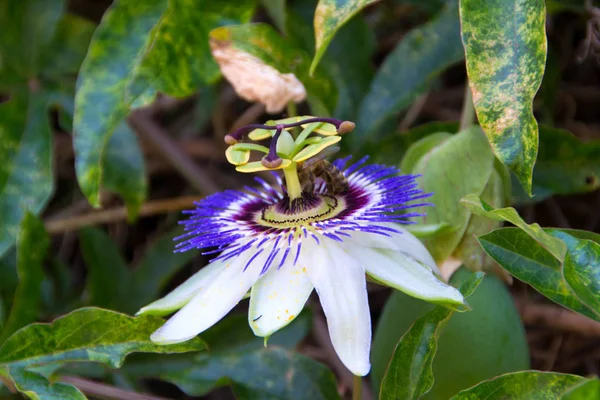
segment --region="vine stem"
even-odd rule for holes
[[[361,400],[362,396],[362,377],[360,376],[354,375],[353,380],[353,385],[352,400]]]
[[[465,87],[464,97],[461,116],[460,123],[460,131],[468,128],[473,125],[474,115],[475,117],[475,112],[473,103],[472,92],[469,84],[468,77]]]
[[[293,101],[289,101],[287,107],[287,111],[288,117],[293,117],[297,116],[297,107],[294,101],[292,100]]]

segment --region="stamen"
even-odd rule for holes
[[[242,138],[243,136],[256,129],[275,129],[275,126],[266,125],[260,124],[251,124],[239,128],[232,133],[225,136],[224,140],[226,144],[231,145],[238,143]]]
[[[233,145],[239,142],[242,138],[245,135],[256,129],[274,130],[280,128],[285,129],[299,126],[311,123],[318,123],[316,122],[328,123],[335,126],[338,133],[341,134],[345,134],[353,131],[355,127],[355,123],[348,121],[343,121],[332,118],[316,117],[302,120],[293,123],[273,125],[253,124],[247,125],[237,129],[233,133],[226,135],[224,139],[226,144]]]

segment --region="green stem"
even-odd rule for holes
[[[296,103],[292,100],[293,101],[289,101],[287,107],[287,111],[288,117],[296,117],[297,115],[297,108]],[[295,127],[291,129],[291,132],[294,138],[295,138],[299,135],[300,129],[299,127]]]
[[[360,376],[355,375],[353,378],[353,385],[352,400],[361,400],[362,396],[362,377]]]
[[[465,91],[460,122],[460,131],[469,128],[473,123],[475,112],[473,102],[472,94],[469,83],[467,78],[467,82],[465,87]]]
[[[293,117],[297,116],[297,108],[295,103],[293,100],[289,102],[288,101],[287,110],[288,117]]]
[[[302,192],[302,188],[299,179],[297,171],[297,166],[295,162],[292,162],[289,166],[283,169],[285,179],[286,183],[287,192],[290,199],[290,201],[297,198],[301,197]]]

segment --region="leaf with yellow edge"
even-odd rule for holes
[[[314,24],[316,47],[315,55],[310,67],[310,74],[312,75],[331,41],[338,30],[356,14],[368,5],[373,3],[378,0],[320,0],[315,11]]]
[[[137,72],[145,52],[151,41],[151,33],[160,20],[167,7],[167,0],[155,0],[140,2],[132,0],[122,0],[114,3],[104,15],[102,20],[95,32],[86,57],[79,72],[75,100],[75,111],[73,123],[74,133],[75,168],[80,188],[90,203],[96,207],[100,207],[100,190],[105,184],[105,173],[106,153],[111,137],[123,119],[128,114],[131,100],[129,94],[131,79]]]
[[[219,67],[211,55],[208,38],[210,31],[223,25],[242,24],[249,22],[253,14],[256,4],[255,0],[237,0],[222,2],[207,0],[169,0],[168,8],[162,18],[154,36],[152,44],[148,49],[140,68],[142,76],[152,85],[153,89],[178,97],[188,96],[196,92],[202,85],[214,83],[218,80],[220,74]]]
[[[294,162],[300,162],[312,157],[316,155],[326,148],[340,141],[342,137],[338,136],[327,137],[322,139],[318,143],[312,144],[306,147],[296,155],[293,159]]]
[[[460,11],[463,44],[465,49],[467,71],[475,108],[480,124],[487,136],[498,159],[515,174],[530,196],[532,192],[532,175],[538,149],[538,126],[533,114],[532,105],[533,99],[540,86],[544,72],[547,49],[545,29],[545,7],[544,0],[460,0]]]

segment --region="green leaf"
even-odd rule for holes
[[[126,309],[131,295],[131,274],[117,247],[107,234],[96,228],[88,227],[81,230],[79,235],[81,250],[88,270],[87,287],[89,294],[88,304],[120,311]]]
[[[501,228],[477,238],[485,251],[503,268],[516,278],[526,283],[551,300],[563,306],[593,319],[600,320],[598,316],[583,303],[578,298],[563,278],[561,270],[561,263],[534,238],[518,228],[512,227],[508,228]]]
[[[414,167],[423,156],[433,149],[447,140],[448,138],[452,137],[452,134],[441,132],[437,132],[423,138],[412,145],[406,152],[400,164],[400,169],[403,174],[410,174]]]
[[[0,104],[0,158],[2,162],[0,169],[0,257],[14,242],[21,222],[27,210],[34,214],[38,214],[48,201],[53,191],[51,134],[46,113],[46,104],[43,98],[34,94],[27,98],[14,96],[10,101]]]
[[[258,400],[270,398],[274,399],[305,400],[326,400],[340,399],[334,375],[327,367],[309,358],[292,351],[272,347],[256,352],[244,354],[229,363],[224,361],[206,364],[207,369],[216,375],[226,376],[234,382],[233,391],[238,399]],[[255,379],[258,375],[262,379]]]
[[[566,244],[568,249],[563,265],[563,274],[564,278],[571,288],[580,299],[600,316],[600,244],[590,240],[580,240],[566,233],[558,231],[552,234],[559,238]]]
[[[546,233],[537,223],[533,224],[526,224],[518,214],[516,210],[511,207],[494,209],[484,202],[476,194],[470,194],[461,199],[460,203],[471,212],[495,220],[502,220],[510,222],[521,229],[539,243],[558,260],[562,262],[564,259],[566,251],[566,246],[562,241]]]
[[[68,362],[102,362],[112,368],[119,368],[128,354],[135,352],[162,353],[177,353],[206,350],[206,346],[202,340],[197,338],[182,344],[168,345],[158,345],[150,342],[150,335],[165,322],[161,319],[150,315],[135,318],[111,311],[95,308],[83,308],[57,319],[51,324],[32,324],[16,332],[0,347],[0,375],[10,379],[20,390],[31,398],[60,398],[64,395],[75,395],[73,391],[65,388],[64,384],[52,385],[42,376],[33,371],[31,367]]]
[[[219,67],[213,59],[209,46],[209,32],[221,26],[246,23],[250,21],[255,7],[255,0],[239,0],[223,2],[216,2],[208,0],[171,0],[168,7],[153,37],[152,44],[140,65],[140,74],[157,90],[173,96],[183,97],[191,95],[204,84],[213,83],[220,77]]]
[[[133,378],[159,377],[176,385],[187,394],[193,396],[200,396],[207,393],[215,387],[232,384],[236,393],[246,393],[260,399],[273,397],[281,399],[308,399],[339,398],[333,395],[331,374],[322,365],[297,355],[292,350],[309,333],[312,314],[305,309],[289,326],[277,332],[268,339],[268,348],[264,347],[264,338],[256,337],[249,328],[247,314],[231,314],[201,335],[207,343],[211,351],[203,355],[191,354],[155,357],[147,355],[139,356],[125,364],[123,372]],[[306,385],[307,393],[295,389],[300,385]],[[296,368],[295,373],[290,372],[292,368]],[[253,372],[253,380],[248,373]],[[270,378],[275,372],[277,377]]]
[[[582,230],[575,229],[553,228],[544,228],[544,231],[556,237],[560,238],[559,232],[562,232],[579,239],[590,240],[597,243],[600,243],[600,234],[594,232]]]
[[[6,317],[7,311],[5,310],[5,306],[4,301],[2,296],[0,296],[0,333],[4,328],[4,326],[6,321]]]
[[[532,105],[533,99],[541,84],[546,58],[545,5],[543,0],[492,0],[484,2],[477,0],[460,0],[460,14],[468,77],[473,95],[473,101],[480,124],[487,135],[494,152],[500,161],[515,174],[527,192],[532,195],[532,175],[538,148],[538,126],[533,114]]]
[[[432,366],[433,375],[435,379],[433,387],[422,399],[427,400],[447,399],[459,392],[482,381],[505,373],[529,369],[529,350],[524,328],[510,292],[503,281],[492,274],[487,274],[477,289],[467,300],[472,310],[462,313],[453,313],[437,339],[437,348]],[[408,296],[396,290],[387,301],[377,323],[371,353],[372,366],[371,377],[372,388],[377,392],[398,341],[410,328],[415,320],[435,308],[433,304]],[[463,266],[453,273],[449,281],[451,285],[458,286],[471,277],[472,273]]]
[[[179,228],[160,237],[150,244],[146,252],[133,272],[133,280],[128,292],[130,293],[128,303],[123,309],[129,312],[135,312],[145,305],[150,303],[158,297],[161,291],[175,274],[198,253],[194,251],[180,252],[174,252],[174,238],[182,234],[183,230]]]
[[[273,21],[274,25],[283,33],[286,34],[287,15],[286,4],[286,0],[261,0],[260,2],[262,6]]]
[[[426,224],[406,225],[405,229],[407,230],[418,238],[424,238],[435,237],[435,236],[452,232],[452,228],[449,224],[442,222],[443,223],[431,224]]]
[[[384,400],[391,399],[419,399],[429,391],[433,385],[434,381],[432,370],[433,359],[437,350],[437,340],[443,327],[452,314],[453,310],[438,305],[436,308],[416,320],[412,326],[400,340],[394,351],[394,354],[381,384],[380,399]],[[460,290],[464,297],[470,296],[483,279],[484,273],[477,272],[461,285]]]
[[[17,256],[16,247],[11,247],[0,259],[0,294],[6,307],[10,308],[11,303],[17,288],[19,281],[17,270]]]
[[[410,105],[418,95],[422,94],[427,88],[429,83],[445,69],[463,58],[463,51],[460,40],[460,27],[456,2],[452,1],[448,3],[436,17],[428,23],[409,32],[391,53],[387,57],[378,71],[371,85],[369,93],[363,98],[359,111],[356,129],[350,138],[354,149],[359,149],[363,144],[377,135],[391,118]]]
[[[127,207],[128,220],[131,221],[135,219],[142,205],[146,199],[148,185],[143,154],[138,143],[137,137],[124,119],[115,129],[113,134],[110,138],[104,153],[104,185],[106,189],[120,194],[123,198]]]
[[[42,315],[61,315],[81,306],[81,300],[82,288],[79,280],[79,276],[75,276],[69,265],[66,264],[56,258],[50,258],[44,281],[42,285]]]
[[[485,252],[481,247],[477,239],[477,236],[487,233],[502,226],[503,221],[493,220],[480,215],[471,215],[463,237],[452,255],[455,259],[462,260],[463,264],[471,271],[480,271],[489,272],[494,270],[497,265]],[[487,202],[495,208],[501,208],[509,204],[510,194],[510,172],[496,159],[494,162],[494,169],[486,186],[480,196],[483,201]]]
[[[291,351],[275,346],[270,346],[256,351],[226,354],[216,357],[196,357],[194,369],[186,376],[178,376],[167,374],[160,375],[161,379],[174,383],[188,395],[202,395],[212,388],[216,382],[226,379],[233,383],[233,389],[235,393],[244,392],[247,398],[258,399],[271,398],[297,400],[328,399],[339,399],[334,376],[326,367],[308,358]],[[262,379],[255,379],[258,375]]]
[[[128,354],[135,352],[143,352],[167,354],[206,350],[206,345],[199,337],[181,344],[167,345],[159,345],[150,341],[150,335],[164,323],[163,319],[151,316],[131,317],[120,313],[93,307],[87,307],[72,312],[55,320],[50,324],[35,323],[21,329],[11,336],[0,348],[0,364],[10,368],[35,366],[58,362],[90,361],[103,363],[112,368],[119,368]]]
[[[16,290],[11,311],[5,326],[0,335],[0,343],[4,342],[8,337],[20,328],[38,319],[38,313],[41,294],[41,285],[44,278],[43,264],[50,241],[42,221],[28,212],[22,221],[17,239],[17,270],[19,278],[19,284]]]
[[[310,58],[307,53],[299,48],[291,39],[283,37],[269,25],[263,24],[247,24],[243,25],[223,27],[213,30],[210,35],[212,39],[254,56],[282,73],[293,73],[304,85],[307,91],[309,101],[315,115],[331,113],[335,108],[337,101],[337,93],[331,77],[325,71],[319,70],[312,78],[308,73]]]
[[[376,43],[374,33],[363,18],[357,16],[339,30],[334,39],[329,46],[327,53],[320,62],[320,66],[332,76],[338,91],[338,100],[334,115],[340,119],[355,120],[360,102],[368,91],[370,84],[375,73],[375,69],[372,64],[372,57],[374,53]],[[362,51],[347,51],[354,46]]]
[[[18,391],[33,400],[85,400],[88,398],[75,387],[71,385],[59,382],[55,383],[51,383],[48,379],[38,373],[22,369],[9,370],[8,368],[0,366],[0,376],[10,381]]]
[[[153,0],[141,2],[133,0],[118,0],[105,14],[93,37],[89,50],[79,73],[75,100],[74,135],[75,165],[78,181],[82,191],[93,206],[98,207],[100,190],[104,183],[106,162],[106,149],[115,130],[129,111],[129,106],[134,99],[129,95],[130,83],[138,70],[140,62],[152,38],[151,33],[167,7],[167,0]]]
[[[372,59],[376,44],[374,32],[362,16],[358,15],[353,18],[339,30],[330,44],[318,67],[330,75],[338,91],[337,105],[333,114],[339,119],[356,121],[356,114],[361,100],[367,92],[375,71],[373,66]],[[315,52],[314,30],[312,28],[317,1],[292,2],[289,6],[289,14],[287,30],[289,36],[296,41],[300,47],[310,54]],[[348,51],[348,48],[361,48],[361,51]]]
[[[44,50],[42,55],[43,57],[41,72],[44,77],[54,77],[70,75],[75,76],[78,72],[87,52],[89,44],[96,27],[93,23],[75,15],[65,14],[58,23],[55,34],[52,40]]]
[[[469,220],[471,213],[460,205],[458,200],[467,194],[472,193],[481,194],[491,176],[494,166],[494,158],[484,135],[478,127],[473,127],[453,136],[431,150],[420,159],[411,172],[424,175],[419,179],[420,187],[426,192],[434,192],[429,200],[436,207],[423,207],[419,210],[428,214],[423,219],[424,224],[434,224],[445,223],[451,226],[452,230],[444,234],[439,235],[432,239],[426,239],[425,244],[437,262],[442,262],[451,255],[463,236]],[[458,158],[462,162],[455,162]]]
[[[0,55],[2,59],[0,75],[10,74],[20,76],[25,80],[36,78],[40,68],[40,59],[43,51],[53,38],[56,26],[63,13],[65,6],[65,0],[23,0],[19,1],[4,1],[0,6],[0,25],[2,29],[2,36],[0,40]]]
[[[597,377],[583,382],[569,390],[561,397],[561,400],[588,400],[600,398],[600,381]]]
[[[533,175],[533,198],[528,198],[523,190],[515,191],[516,199],[519,203],[536,202],[541,201],[555,194],[572,194],[589,192],[600,188],[600,140],[583,142],[567,131],[540,125],[539,130],[539,151]]]
[[[509,373],[481,383],[469,389],[462,391],[450,400],[519,399],[553,399],[557,398],[575,386],[581,383],[585,378],[575,375],[563,374],[551,372],[529,371],[523,371],[521,372]]]
[[[398,165],[405,156],[407,151],[416,142],[430,135],[438,133],[448,133],[453,134],[459,132],[459,126],[458,122],[430,122],[415,127],[405,132],[398,132],[392,135],[387,136],[378,142],[372,142],[367,144],[360,150],[359,154],[372,154],[376,163],[383,163],[387,164]]]
[[[310,67],[310,74],[312,75],[330,43],[337,31],[355,15],[365,7],[377,0],[346,0],[342,1],[328,0],[319,0],[315,13],[314,21],[314,25],[316,44],[316,51]]]
[[[75,81],[68,79],[60,78],[57,80],[49,80],[44,82],[43,93],[49,106],[58,110],[58,124],[61,129],[67,132],[73,132],[74,94],[75,96]]]

